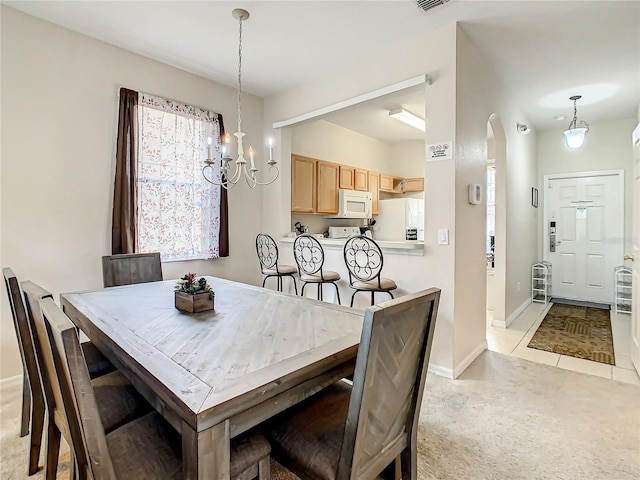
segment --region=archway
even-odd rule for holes
[[[494,202],[493,214],[494,218],[493,253],[493,265],[489,273],[493,277],[487,279],[487,309],[492,306],[491,325],[506,328],[506,220],[507,216],[506,185],[507,174],[506,169],[506,137],[503,125],[497,114],[492,114],[489,118],[487,125],[487,164],[493,166],[494,192],[493,198]]]

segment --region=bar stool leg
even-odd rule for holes
[[[371,305],[373,306],[375,302],[374,297],[375,299],[375,292],[373,291],[371,291]]]

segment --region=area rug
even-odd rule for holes
[[[565,304],[553,304],[529,343],[528,347],[594,361],[611,365],[615,365],[610,313],[607,309]]]

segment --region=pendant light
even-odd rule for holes
[[[577,100],[581,99],[581,95],[576,95],[569,98],[574,102],[574,115],[568,129],[564,131],[566,146],[571,149],[576,149],[582,146],[585,136],[590,126],[582,119],[578,124],[577,117],[577,108],[576,104]]]
[[[245,134],[242,130],[242,112],[241,105],[242,83],[242,30],[243,22],[249,18],[249,12],[243,9],[237,8],[232,11],[232,16],[239,21],[238,62],[238,79],[237,102],[238,125],[237,130],[233,135],[237,138],[237,148],[238,154],[235,162],[231,157],[228,133],[223,139],[222,154],[222,159],[214,159],[213,148],[209,139],[208,155],[202,172],[205,180],[213,184],[229,189],[235,186],[241,178],[245,179],[250,188],[254,188],[258,185],[267,185],[272,183],[278,178],[279,170],[273,157],[273,139],[269,138],[269,159],[266,163],[270,172],[273,176],[270,180],[263,182],[258,181],[257,176],[258,169],[255,165],[254,152],[251,146],[248,151],[250,159],[250,168],[247,167],[247,161],[244,157],[243,138]],[[214,167],[218,162],[220,166],[218,173]],[[231,163],[235,165],[232,169]]]

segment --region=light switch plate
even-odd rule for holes
[[[448,229],[438,229],[438,245],[448,245],[449,243],[449,234]]]

